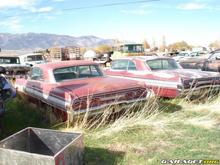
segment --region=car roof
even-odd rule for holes
[[[88,65],[98,65],[97,63],[92,61],[78,60],[69,60],[71,61],[66,61],[50,62],[42,64],[35,65],[35,67],[45,68],[49,69],[53,69],[52,70],[57,68],[61,68],[73,66]]]
[[[3,58],[1,57],[6,58],[20,58],[18,56],[14,55],[8,55],[10,56],[4,55],[0,55],[0,58]]]
[[[28,56],[43,55],[42,56],[44,55],[41,53],[27,53],[29,54],[25,54],[19,55],[19,57]]]
[[[134,59],[145,61],[159,59],[173,59],[169,57],[157,56],[131,56],[129,57],[120,58],[120,59],[131,60],[136,60]]]

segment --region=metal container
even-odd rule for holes
[[[84,147],[83,141],[83,137],[81,133],[70,133],[51,130],[47,129],[42,129],[29,127],[22,130],[1,141],[0,142],[0,164],[3,165],[78,165],[83,164],[82,160]]]

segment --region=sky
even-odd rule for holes
[[[76,36],[76,37],[81,36],[92,35],[103,38],[125,40],[140,42],[146,40],[151,44],[155,41],[157,45],[162,45],[162,37],[165,36],[166,44],[184,40],[185,41],[192,45],[198,45],[207,46],[211,41],[220,40],[220,0],[151,0],[153,1],[146,0],[141,2],[137,0],[80,0],[15,0],[0,0],[0,33],[26,33],[30,32],[39,33],[49,33]],[[122,3],[122,5],[102,6],[109,4]],[[127,2],[138,2],[136,3],[130,3],[124,4]]]

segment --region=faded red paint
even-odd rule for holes
[[[113,78],[105,76],[94,77],[86,78],[81,78],[75,79],[59,82],[54,82],[53,71],[54,69],[67,67],[81,65],[97,65],[96,63],[89,61],[61,61],[63,62],[49,63],[37,65],[33,68],[42,68],[44,81],[40,80],[36,80],[26,79],[21,78],[16,80],[15,85],[18,89],[18,91],[26,93],[29,97],[33,97],[35,100],[39,100],[44,102],[50,105],[56,109],[62,110],[65,112],[70,109],[76,111],[84,109],[88,107],[95,109],[97,109],[101,106],[109,104],[118,104],[124,102],[145,100],[147,95],[149,94],[149,90],[146,89],[146,84],[131,80],[126,80],[118,78]],[[131,97],[128,93],[136,93]]]

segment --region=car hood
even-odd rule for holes
[[[73,80],[59,83],[59,86],[56,88],[62,88],[65,90],[70,92],[78,97],[83,97],[83,96],[99,94],[104,93],[120,91],[125,90],[132,90],[139,87],[143,88],[145,87],[143,84],[143,83],[132,80],[125,80],[120,78],[116,78],[105,76],[106,77],[92,78],[86,78]]]
[[[203,78],[216,77],[220,77],[220,74],[217,72],[210,72],[204,71],[193,69],[175,69],[177,70],[172,70],[160,71],[158,72],[164,73],[170,76],[182,78],[180,79],[192,79]]]

